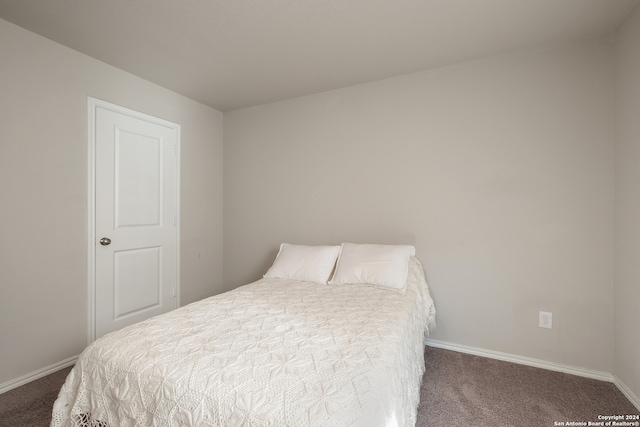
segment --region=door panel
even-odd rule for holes
[[[172,127],[147,117],[141,118],[123,109],[115,110],[98,105],[95,109],[95,293],[95,338],[128,325],[171,310],[177,307],[178,259],[177,206],[177,152],[179,133]],[[104,236],[112,241],[105,246],[99,242]]]
[[[125,316],[135,314],[152,309],[158,308],[162,298],[162,279],[161,247],[149,248],[120,251],[114,253],[114,319],[118,320]]]
[[[162,190],[164,186],[162,180],[162,140],[145,135],[136,134],[126,129],[116,128],[115,153],[115,211],[116,215],[115,222],[116,227],[131,226],[158,226],[161,221],[161,200]]]

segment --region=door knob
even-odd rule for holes
[[[106,246],[110,244],[111,243],[111,239],[107,238],[108,237],[104,237],[100,239],[100,244],[104,246]]]

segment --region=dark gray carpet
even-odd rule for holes
[[[44,427],[49,426],[51,419],[51,413],[53,404],[64,381],[71,368],[71,366],[12,390],[0,395],[0,427]]]
[[[534,427],[554,426],[555,422],[581,422],[598,421],[598,415],[617,415],[640,414],[613,384],[609,383],[460,353],[428,347],[425,351],[426,370],[421,391],[421,403],[418,410],[417,427],[507,426]],[[0,427],[49,427],[52,405],[70,368],[68,368],[0,395]]]
[[[429,347],[425,351],[425,363],[426,369],[421,390],[421,401],[418,411],[417,427],[490,426],[542,427],[581,422],[598,422],[598,415],[623,415],[639,413],[614,384],[542,369]]]

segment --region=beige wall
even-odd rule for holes
[[[615,148],[615,343],[615,373],[636,396],[640,396],[640,49],[640,8],[636,9],[616,35],[615,68],[616,89],[615,122],[616,143]]]
[[[438,309],[438,324],[434,339],[607,372],[613,372],[613,47],[604,41],[594,40],[550,49],[485,59],[224,114],[224,227],[225,285],[231,288],[259,278],[272,262],[281,241],[305,244],[338,243],[342,241],[414,244],[425,268]],[[553,311],[553,330],[538,328],[538,310]]]
[[[178,123],[182,125],[181,230],[181,302],[185,304],[219,292],[222,288],[222,113],[71,50],[0,19],[0,197],[1,203],[0,220],[0,385],[80,353],[86,344],[87,320],[87,95]]]
[[[86,343],[87,140],[86,133],[86,97],[91,96],[182,124],[182,181],[181,302],[185,304],[259,278],[270,265],[281,241],[314,244],[348,241],[414,244],[424,264],[439,311],[439,328],[431,338],[614,373],[638,396],[640,392],[639,288],[640,228],[639,164],[640,104],[640,13],[637,9],[618,33],[615,51],[615,102],[612,46],[596,40],[549,49],[486,59],[224,114],[224,226],[225,286],[222,275],[223,115],[219,112],[0,20],[0,183],[1,217],[0,384],[79,353]],[[554,330],[537,328],[537,310],[553,311]],[[614,287],[613,135],[615,128],[615,283]]]

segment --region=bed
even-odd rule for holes
[[[369,283],[340,284],[334,279],[323,283],[268,274],[258,281],[186,306],[106,335],[87,347],[68,376],[54,405],[51,427],[200,426],[415,426],[421,379],[424,369],[424,338],[435,321],[435,311],[421,263],[411,252],[405,267],[405,283],[400,290]]]

